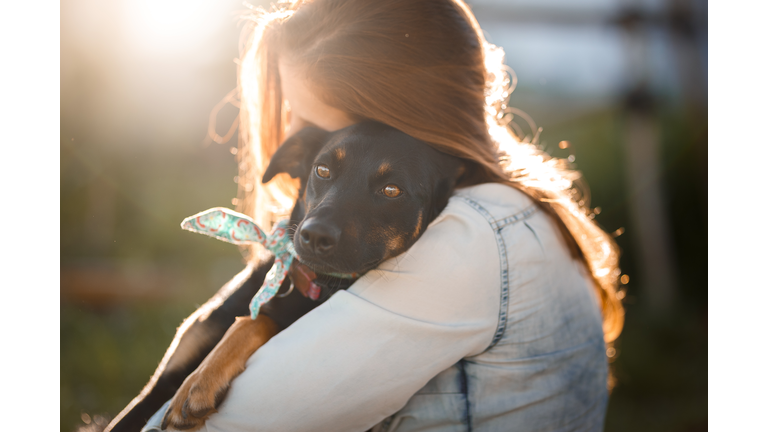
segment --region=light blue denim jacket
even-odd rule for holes
[[[374,432],[533,431],[602,431],[607,402],[607,365],[600,313],[592,283],[581,263],[572,259],[554,223],[523,193],[501,184],[486,184],[458,190],[440,215],[410,250],[369,272],[346,291],[339,292],[268,342],[249,359],[244,373],[234,380],[219,412],[211,416],[202,431],[296,431],[363,432],[373,427]]]
[[[607,366],[600,314],[591,286],[580,265],[570,259],[554,227],[546,215],[526,198],[515,200],[521,203],[510,212],[488,202],[487,191],[469,190],[459,191],[456,197],[479,212],[494,231],[501,261],[501,297],[497,330],[490,345],[483,353],[463,359],[435,377],[407,402],[404,408],[375,427],[374,432],[438,431],[442,432],[561,431],[602,431],[607,405]]]

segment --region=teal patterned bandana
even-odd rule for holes
[[[250,217],[226,208],[215,207],[184,219],[181,224],[182,229],[210,236],[226,242],[241,245],[256,243],[260,243],[276,257],[273,265],[267,274],[264,283],[252,300],[250,306],[251,318],[255,320],[261,306],[268,302],[277,292],[284,280],[297,254],[294,248],[289,230],[289,223],[287,219],[279,221],[275,226],[271,234],[267,235]],[[355,279],[359,276],[354,273],[325,273],[329,276],[346,279]],[[319,294],[319,287],[313,284],[317,292],[312,291],[309,295],[302,290],[303,294],[316,301]],[[296,259],[297,265],[307,268]]]
[[[226,208],[217,207],[202,212],[184,219],[181,224],[182,229],[210,236],[226,242],[240,245],[259,243],[275,255],[275,262],[267,274],[264,283],[252,300],[250,306],[251,318],[255,320],[261,306],[266,303],[274,296],[285,279],[287,272],[296,255],[288,228],[288,220],[282,220],[276,224],[271,234],[267,235],[252,219],[245,215]]]

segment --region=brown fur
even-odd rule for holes
[[[222,339],[194,372],[188,376],[173,398],[162,422],[162,429],[170,428],[193,431],[203,426],[207,418],[216,411],[216,407],[225,395],[231,381],[245,370],[245,363],[252,354],[278,333],[278,327],[271,318],[260,314],[254,321],[249,317],[237,317],[235,322],[228,330]]]
[[[379,166],[378,171],[377,171],[379,175],[383,175],[390,171],[391,171],[392,168],[390,164],[386,162],[384,162]]]
[[[404,239],[402,235],[398,235],[392,237],[387,240],[387,248],[391,255],[394,255],[394,252],[400,251],[404,243]]]
[[[386,246],[386,250],[385,257],[388,258],[396,255],[400,253],[405,242],[403,234],[393,227],[378,227],[373,229],[366,235],[365,240],[368,244],[384,243]]]
[[[335,150],[334,154],[336,159],[341,162],[342,161],[343,161],[346,155],[346,152],[344,148],[338,147],[340,148],[335,149]]]
[[[420,211],[418,217],[414,232],[412,236],[413,238],[417,238],[419,235],[421,231],[421,227],[423,220],[423,211]]]
[[[357,225],[353,223],[350,223],[345,229],[344,234],[352,238],[357,238],[358,236],[358,232]]]

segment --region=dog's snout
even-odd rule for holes
[[[308,248],[317,254],[326,254],[338,244],[340,236],[340,230],[334,228],[313,218],[307,220],[303,223],[299,233],[300,240],[303,246]]]

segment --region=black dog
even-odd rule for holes
[[[179,429],[197,429],[222,400],[232,379],[241,372],[248,357],[267,340],[328,298],[339,289],[346,289],[353,280],[327,275],[340,273],[362,275],[387,259],[401,254],[416,242],[428,225],[445,207],[464,169],[461,159],[438,152],[428,145],[393,128],[374,122],[363,122],[335,132],[326,132],[316,128],[305,128],[284,142],[273,157],[264,175],[263,183],[283,172],[301,180],[299,196],[291,215],[291,224],[296,227],[294,245],[302,264],[318,275],[314,282],[322,288],[322,294],[314,301],[298,292],[274,298],[264,305],[257,320],[247,318],[249,301],[261,285],[272,262],[267,260],[245,269],[188,319],[179,329],[173,343],[147,386],[106,429],[112,431],[138,431],[162,404],[176,394],[162,424]],[[288,277],[280,291],[287,291],[290,284]]]

